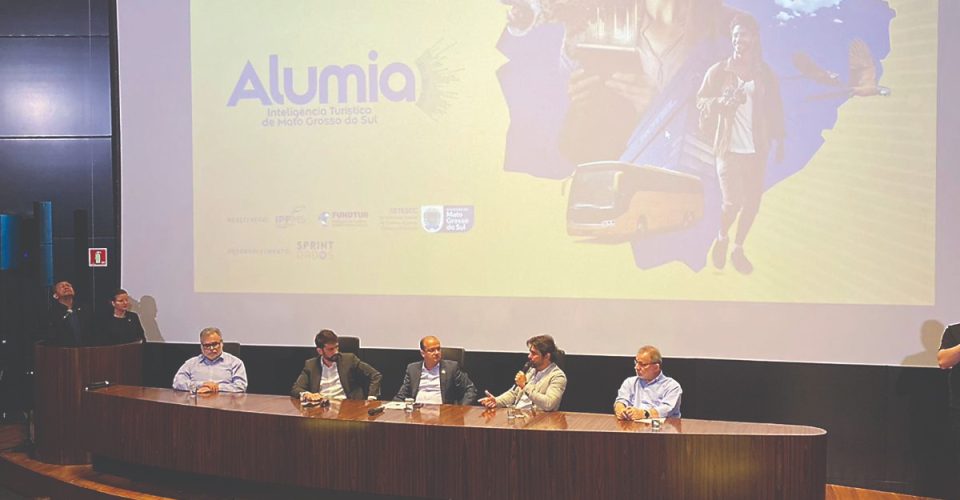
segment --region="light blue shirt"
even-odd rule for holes
[[[440,383],[440,362],[430,370],[426,369],[425,364],[421,367],[421,375],[416,402],[431,404],[443,404]]]
[[[648,382],[637,376],[627,378],[620,387],[616,401],[626,405],[642,409],[655,409],[661,417],[681,417],[680,409],[682,390],[680,384],[673,379],[660,373],[657,377]]]
[[[180,368],[173,379],[173,389],[194,392],[206,381],[218,381],[219,391],[226,392],[245,392],[247,387],[247,377],[244,364],[240,359],[224,351],[220,357],[212,361],[202,354],[188,359]]]

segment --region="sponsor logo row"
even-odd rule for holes
[[[286,212],[270,216],[230,216],[226,218],[227,224],[244,225],[272,225],[279,229],[308,225],[317,225],[321,227],[342,228],[365,228],[377,223],[382,230],[420,230],[430,233],[461,233],[470,231],[474,227],[475,211],[473,205],[424,205],[417,207],[391,207],[387,212],[373,217],[367,210],[325,210],[318,213],[310,213],[302,204]]]

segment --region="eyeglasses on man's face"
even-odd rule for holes
[[[218,348],[222,345],[222,341],[217,341],[215,342],[203,343],[201,344],[202,348],[209,350],[213,350]]]

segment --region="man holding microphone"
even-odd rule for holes
[[[487,396],[478,401],[487,408],[504,407],[513,407],[517,409],[525,409],[532,408],[542,411],[554,411],[558,409],[567,383],[566,375],[555,363],[557,348],[552,337],[548,335],[539,335],[529,339],[526,344],[529,350],[527,368],[515,374],[515,384],[511,389],[496,397],[487,392]]]

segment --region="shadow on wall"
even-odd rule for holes
[[[939,321],[935,320],[927,320],[921,325],[920,332],[920,340],[923,350],[919,352],[906,356],[901,363],[902,366],[913,366],[934,367],[938,366],[937,359],[937,354],[945,327],[945,325]]]
[[[155,298],[146,294],[138,300],[134,300],[131,309],[139,315],[145,334],[145,336],[148,342],[164,342],[165,340],[162,335],[157,320],[157,316],[158,310]]]

